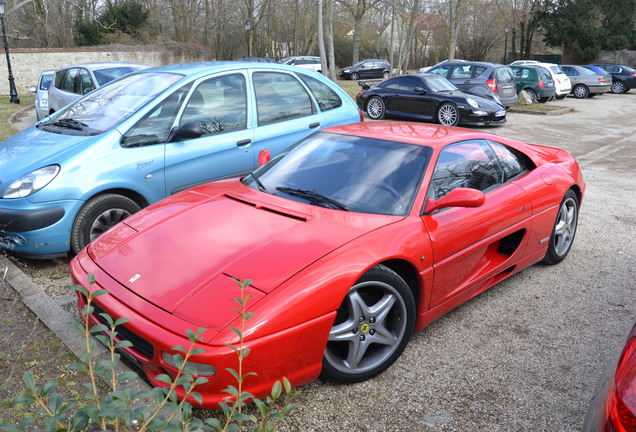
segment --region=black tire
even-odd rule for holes
[[[360,77],[359,73],[355,72],[352,72],[351,75],[351,80],[358,80]]]
[[[141,209],[137,203],[127,197],[115,194],[104,194],[95,197],[86,202],[76,217],[72,228],[71,237],[71,246],[74,253],[76,254],[80,251],[89,243],[108,229]]]
[[[587,86],[583,84],[578,84],[573,88],[572,93],[576,98],[583,99],[588,97],[590,93],[589,94],[589,90]]]
[[[532,89],[524,89],[524,90],[529,97],[531,101],[532,104],[536,103],[538,100],[538,98],[536,92]]]
[[[565,98],[567,95],[568,94],[563,94],[561,95],[556,95],[555,97],[560,100]]]
[[[373,96],[368,100],[366,108],[367,114],[371,119],[378,120],[384,118],[385,114],[385,105],[382,99],[377,96]]]
[[[447,126],[455,126],[459,123],[460,117],[459,111],[457,107],[451,103],[447,102],[442,104],[439,108],[437,112],[437,121],[441,124]]]
[[[322,375],[329,379],[340,382],[361,382],[380,374],[394,363],[404,350],[413,332],[416,313],[414,296],[406,282],[397,273],[382,265],[377,265],[364,274],[348,292],[339,309],[330,333],[323,359]]]
[[[558,264],[568,255],[574,240],[578,223],[578,198],[575,192],[570,189],[566,193],[559,206],[559,211],[551,235],[547,253],[543,261],[549,264]]]
[[[626,88],[625,84],[621,81],[615,81],[614,83],[613,81],[611,88],[611,92],[617,94],[621,94],[626,92]]]
[[[546,103],[551,100],[551,97],[540,97],[542,98],[538,98],[538,102],[541,103]]]
[[[388,71],[384,71],[382,77],[382,78],[387,79],[385,78],[389,78],[390,74]]]

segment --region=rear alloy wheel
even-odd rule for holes
[[[381,98],[377,96],[373,96],[367,104],[367,113],[370,118],[376,120],[382,119],[385,114],[385,105]]]
[[[443,103],[438,110],[437,115],[438,122],[443,125],[448,126],[456,126],[459,122],[460,117],[458,108],[454,104],[450,103]]]
[[[384,71],[382,76],[384,79],[389,78],[389,74],[390,75],[388,71]]]
[[[617,94],[621,94],[625,92],[626,90],[625,84],[621,81],[615,81],[614,83],[613,81],[611,88],[611,92]]]
[[[537,95],[535,91],[531,89],[525,89],[525,91],[531,101],[532,104],[536,103],[538,99]]]
[[[581,84],[577,84],[574,88],[572,94],[577,98],[581,99],[585,98],[589,96],[589,90],[586,85]]]
[[[570,250],[574,240],[578,223],[578,197],[574,191],[568,190],[560,204],[559,210],[550,240],[547,253],[543,261],[550,264],[556,264],[562,261],[566,257]]]
[[[397,273],[382,265],[377,265],[364,274],[346,295],[338,311],[333,325],[330,331],[323,361],[322,375],[337,382],[359,382],[372,378],[387,369],[401,355],[413,332],[416,310],[414,297],[408,285]]]
[[[85,246],[107,230],[141,209],[139,205],[127,197],[115,194],[103,194],[95,197],[88,201],[82,208],[78,214],[73,225],[71,235],[71,245],[72,249],[75,254],[82,250]]]
[[[354,80],[358,80],[360,76],[359,75],[357,72],[352,72],[351,75],[351,79]]]

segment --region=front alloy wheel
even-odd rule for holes
[[[450,103],[445,103],[440,106],[437,116],[439,123],[445,126],[454,126],[458,124],[460,116],[459,113],[458,108],[454,105]]]
[[[550,240],[547,253],[543,261],[550,264],[556,264],[562,261],[566,257],[570,250],[574,240],[578,223],[578,197],[574,191],[568,190],[560,204],[559,210]]]
[[[377,265],[369,270],[348,292],[337,312],[335,320],[329,335],[323,361],[322,375],[330,379],[341,382],[359,382],[372,378],[387,369],[400,356],[407,344],[413,331],[416,311],[414,297],[408,285],[397,273],[382,265]]]

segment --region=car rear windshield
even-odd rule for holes
[[[424,146],[380,139],[323,132],[318,132],[287,151],[245,178],[244,184],[264,192],[290,199],[332,209],[364,213],[403,216],[410,211],[431,154],[431,149]]]
[[[70,105],[47,122],[38,124],[38,128],[51,132],[68,135],[96,135],[110,130],[131,116],[138,110],[183,77],[181,74],[153,72],[132,74],[99,88]]]

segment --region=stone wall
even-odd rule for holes
[[[119,48],[111,50],[84,48],[44,49],[9,49],[11,68],[18,95],[25,94],[30,86],[35,86],[42,70],[55,69],[74,64],[94,62],[130,62],[146,64],[152,66],[193,61],[200,61],[211,60],[206,58],[197,58],[196,54],[181,55],[158,48],[141,47]],[[8,71],[5,52],[1,52],[0,59],[0,95],[9,95]]]
[[[636,68],[636,51],[620,50],[622,51],[601,51],[597,59],[596,63],[613,63],[620,64]]]

